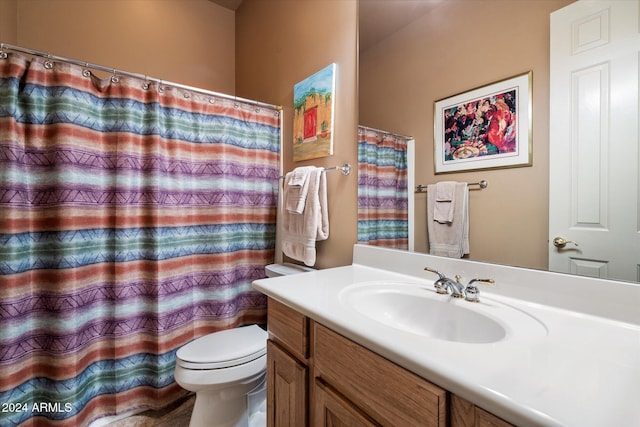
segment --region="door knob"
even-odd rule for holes
[[[554,246],[558,248],[564,248],[568,243],[572,243],[576,246],[580,246],[575,242],[566,240],[565,238],[559,237],[555,237],[553,241]]]

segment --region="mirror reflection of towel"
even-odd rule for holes
[[[453,222],[455,205],[455,196],[454,198],[457,183],[453,181],[444,181],[435,184],[435,189],[434,220],[441,223],[449,223]]]
[[[436,202],[437,188],[437,184],[427,185],[427,227],[428,233],[430,254],[455,258],[461,258],[470,251],[469,238],[468,188],[467,182],[455,183],[455,192],[452,200],[453,204],[453,218],[451,222],[439,222],[435,220],[434,215]]]

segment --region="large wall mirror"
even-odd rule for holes
[[[549,236],[549,190],[557,183],[549,183],[549,167],[554,151],[549,149],[550,107],[550,14],[571,4],[574,0],[524,0],[515,2],[507,0],[359,0],[359,124],[415,137],[415,184],[428,184],[446,180],[473,182],[488,180],[489,186],[484,190],[471,190],[469,195],[471,248],[469,259],[539,269],[549,269],[549,253],[556,250]],[[532,166],[435,175],[433,154],[434,101],[524,73],[533,72],[532,108],[533,162]],[[428,252],[426,225],[426,195],[409,190],[409,197],[414,197],[414,229],[415,251]],[[567,245],[564,250],[572,250],[572,245]]]

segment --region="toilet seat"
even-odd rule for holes
[[[222,331],[206,335],[195,340],[180,348],[177,352],[176,364],[183,368],[195,370],[211,370],[227,368],[248,363],[266,354],[266,347],[267,333],[257,325],[252,325]]]

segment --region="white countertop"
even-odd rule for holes
[[[518,286],[503,283],[495,288],[481,289],[481,304],[500,303],[509,305],[536,318],[546,326],[546,333],[529,339],[520,336],[492,343],[458,343],[417,335],[378,323],[340,302],[339,295],[344,288],[355,283],[377,281],[409,282],[432,286],[436,276],[422,272],[418,265],[436,268],[451,277],[458,272],[443,270],[454,266],[468,275],[490,271],[502,279],[517,277],[512,268],[476,263],[412,254],[408,263],[406,252],[360,248],[356,245],[353,265],[288,276],[258,280],[252,284],[258,290],[430,381],[464,398],[518,426],[639,427],[640,421],[640,322],[618,320],[591,313],[592,302],[583,310],[570,310],[556,304],[542,304],[537,300],[545,297],[533,296],[533,301],[501,295]],[[621,317],[634,319],[634,310],[640,311],[640,287],[622,285],[620,289],[611,288],[614,297],[623,295],[626,299],[618,302],[618,306],[633,305],[632,310],[620,309]],[[553,273],[538,272],[548,283],[557,278]],[[400,274],[398,269],[405,269],[413,274]],[[585,283],[584,291],[596,283]],[[550,302],[564,301],[561,295]],[[372,267],[367,262],[386,269]]]

